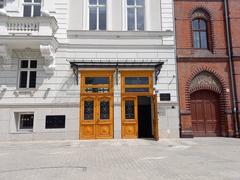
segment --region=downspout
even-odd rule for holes
[[[174,42],[175,42],[174,46],[175,60],[176,76],[175,75],[176,80],[176,84],[177,100],[178,108],[179,128],[179,136],[181,139],[182,130],[181,123],[180,102],[179,86],[179,82],[178,75],[179,75],[178,64],[177,47],[177,42],[176,29],[176,25],[175,8],[175,0],[171,1],[173,2],[172,6],[173,12],[173,24],[174,38]]]
[[[239,128],[238,110],[237,98],[236,89],[236,80],[234,74],[235,76],[235,71],[233,62],[232,47],[231,35],[230,28],[229,13],[228,0],[224,0],[224,9],[225,21],[226,31],[227,45],[228,57],[229,65],[231,86],[232,98],[232,111],[234,116],[235,130],[235,136],[238,137],[239,137],[239,132],[240,126]]]

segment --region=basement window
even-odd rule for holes
[[[26,130],[32,131],[33,130],[34,118],[34,114],[32,113],[19,113],[18,128],[19,131]]]

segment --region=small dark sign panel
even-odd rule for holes
[[[169,93],[161,93],[160,96],[160,101],[171,101],[171,94]]]
[[[65,115],[48,115],[50,116],[46,116],[46,126],[45,124],[46,129],[53,129],[57,128],[55,129],[61,128],[65,128]]]

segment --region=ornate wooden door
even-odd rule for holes
[[[113,71],[82,71],[81,74],[81,92],[80,115],[80,139],[108,139],[113,138]]]
[[[102,96],[103,97],[98,97],[97,102],[97,108],[96,127],[96,138],[99,139],[111,139],[113,136],[113,101],[112,97]]]
[[[137,97],[123,97],[122,100],[122,138],[137,138],[138,136],[138,108]]]
[[[192,122],[192,127],[194,136],[219,136],[220,134],[220,123],[219,116],[220,118],[219,112],[219,108],[218,95],[212,91],[202,90],[203,91],[198,91],[192,94],[191,97],[191,102]]]

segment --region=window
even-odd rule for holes
[[[18,130],[33,130],[34,116],[34,114],[30,113],[19,113],[19,119],[18,126]]]
[[[45,128],[48,129],[56,129],[65,128],[65,115],[50,115],[46,116],[46,121]]]
[[[89,0],[89,30],[106,30],[106,24],[107,20],[106,13],[106,0]]]
[[[110,91],[110,77],[90,77],[88,76],[83,78],[84,80],[84,86],[83,90],[87,93],[106,93]]]
[[[125,80],[125,84],[128,85],[140,85],[149,84],[149,78],[147,77],[126,77]]]
[[[206,20],[202,19],[198,18],[200,19],[196,19],[192,21],[193,34],[194,44],[194,48],[203,49],[207,49],[208,47],[207,30],[207,24]]]
[[[125,93],[142,93],[149,92],[149,77],[125,77]]]
[[[128,30],[144,30],[144,0],[127,0],[127,20]]]
[[[32,17],[41,16],[41,0],[24,0],[23,9],[23,16],[26,17]]]
[[[36,86],[36,79],[37,71],[36,73],[37,67],[37,60],[21,60],[20,64],[19,81],[19,88],[35,88]]]
[[[86,77],[85,80],[85,84],[91,85],[90,84],[94,85],[105,84],[109,84],[109,77]]]
[[[0,9],[3,9],[4,7],[4,0],[0,0]]]

